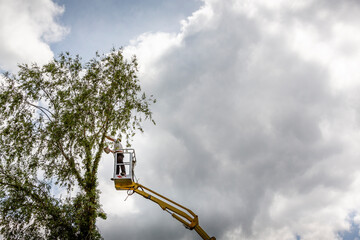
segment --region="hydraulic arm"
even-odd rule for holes
[[[194,230],[205,240],[216,240],[216,237],[211,237],[200,227],[199,223],[198,216],[189,209],[165,197],[146,187],[142,185],[137,183],[133,183],[133,184],[125,186],[120,186],[121,190],[129,190],[135,192],[139,194],[145,198],[150,200],[156,203],[164,210],[168,212],[176,219],[182,223],[187,229]]]

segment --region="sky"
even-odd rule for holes
[[[139,65],[139,75],[143,90],[158,100],[152,108],[153,116],[158,125],[144,124],[145,134],[136,134],[133,143],[137,156],[136,175],[140,183],[191,209],[198,215],[202,228],[217,239],[312,240],[359,240],[360,208],[360,124],[360,74],[358,70],[360,59],[360,1],[312,0],[295,1],[283,0],[190,0],[186,1],[104,0],[76,1],[52,0],[0,0],[0,71],[16,72],[18,63],[45,63],[64,51],[81,55],[86,62],[98,51],[105,54],[113,47],[124,47],[125,56],[137,55]],[[181,240],[200,239],[194,231],[189,231],[155,204],[139,196],[127,196],[126,192],[116,191],[111,180],[113,167],[111,155],[104,155],[99,171],[100,201],[109,218],[98,221],[97,226],[105,239],[177,239]]]

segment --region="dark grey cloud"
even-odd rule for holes
[[[293,8],[286,5],[276,8],[266,6],[260,1],[252,4],[259,10],[254,16],[243,11],[233,2],[209,1],[203,9],[195,13],[179,35],[180,41],[172,45],[152,62],[143,62],[147,69],[152,68],[157,73],[148,78],[143,72],[146,90],[155,94],[159,102],[153,109],[158,125],[150,128],[143,138],[135,142],[140,158],[137,173],[144,185],[158,189],[162,193],[192,209],[199,215],[201,225],[206,231],[220,239],[295,239],[336,239],[337,232],[346,228],[347,214],[359,205],[351,200],[357,197],[353,187],[358,177],[356,143],[350,144],[352,136],[359,129],[352,116],[354,109],[347,99],[353,91],[336,89],[332,84],[333,71],[315,59],[306,59],[288,42],[296,21],[321,29],[320,22],[303,17],[312,14],[313,6],[320,9],[315,2],[301,8]],[[140,213],[145,213],[142,218],[130,216],[128,221],[133,223],[140,221],[141,234],[131,236],[132,239],[194,239],[194,235],[167,223],[165,231],[157,209],[135,200]],[[271,34],[265,29],[273,23],[280,24],[280,30]],[[324,3],[324,11],[330,14],[337,11],[337,7]],[[143,42],[150,41],[152,36],[146,36],[137,46],[141,48]],[[140,49],[138,56],[140,63],[145,49]],[[331,20],[342,20],[343,14]],[[107,233],[110,239],[117,232]],[[289,20],[289,32],[284,28]],[[284,17],[279,20],[275,17],[280,14]],[[134,229],[129,222],[129,232]],[[164,39],[164,44],[168,44],[169,39]],[[149,49],[149,54],[157,49]],[[343,21],[353,21],[349,18]],[[264,16],[268,21],[263,22]]]

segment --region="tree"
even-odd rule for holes
[[[142,92],[137,74],[137,62],[135,57],[128,61],[123,57],[122,50],[113,49],[109,54],[101,56],[97,53],[95,58],[83,65],[79,56],[73,57],[68,53],[62,54],[56,59],[41,67],[36,64],[28,65],[20,65],[17,75],[5,73],[1,84],[0,95],[0,223],[1,234],[7,239],[97,239],[102,238],[95,225],[98,217],[105,219],[107,215],[100,209],[97,173],[103,149],[106,145],[105,138],[106,133],[114,136],[120,133],[126,137],[128,145],[137,130],[142,131],[142,122],[147,119],[153,122],[150,105],[155,102],[152,96],[148,97]],[[71,197],[70,193],[75,189],[76,195]],[[59,194],[60,189],[65,192],[65,196]]]

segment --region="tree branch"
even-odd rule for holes
[[[55,112],[57,109],[57,107],[54,102],[52,98],[49,93],[44,89],[46,88],[41,87],[43,88],[41,88],[44,93],[45,93],[47,97],[50,101],[54,107]],[[53,113],[52,115],[54,116]]]
[[[108,129],[109,124],[108,117],[107,118],[103,127],[104,129],[101,139],[101,141],[99,145],[98,143],[99,148],[95,156],[95,158],[92,170],[92,175],[96,174],[100,160],[104,145],[105,137],[106,133]]]
[[[16,182],[12,184],[8,182],[4,182],[0,181],[0,185],[7,186],[19,192],[20,191],[24,193],[28,196],[33,200],[31,204],[39,213],[40,221],[50,221],[54,220],[61,223],[61,224],[69,233],[73,233],[73,229],[71,225],[70,226],[66,220],[60,212],[61,210],[59,209],[53,204],[49,201],[51,198],[50,196],[39,188],[39,186],[32,184],[27,188],[23,183],[19,183],[19,181],[12,176],[5,174],[5,176],[11,180]],[[38,189],[39,193],[35,192],[34,189]],[[47,218],[46,216],[52,216],[52,219]]]
[[[65,152],[62,146],[59,142],[56,142],[57,146],[68,163],[78,182],[79,185],[84,188],[84,181],[79,172],[76,168],[75,162],[73,158],[74,157],[69,157]]]
[[[54,117],[53,113],[52,113],[47,109],[43,107],[35,105],[27,101],[26,102],[26,103],[38,109],[44,113],[51,122],[53,122],[52,120],[44,110],[45,110],[53,116],[51,117]]]

